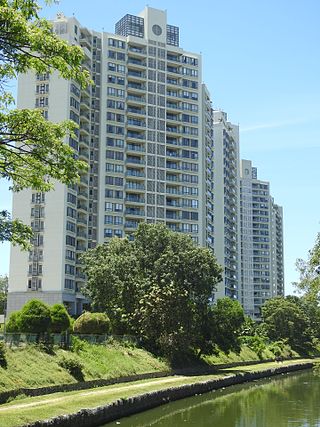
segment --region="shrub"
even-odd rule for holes
[[[58,361],[58,365],[67,370],[73,377],[79,381],[83,381],[84,378],[82,370],[83,370],[83,365],[76,357],[69,355],[68,356],[62,355]]]
[[[21,313],[20,311],[16,311],[11,313],[9,318],[6,324],[6,332],[12,333],[16,333],[20,332],[20,317]]]
[[[254,336],[242,336],[240,340],[242,344],[246,345],[248,347],[252,350],[258,355],[259,359],[263,359],[263,353],[266,348],[266,343],[265,338],[261,337],[257,335],[252,335]]]
[[[27,302],[22,308],[20,312],[20,328],[21,332],[34,333],[43,333],[48,331],[51,323],[50,309],[48,305],[39,300],[34,299]]]
[[[71,323],[71,319],[64,305],[62,304],[56,304],[51,307],[50,306],[51,324],[51,331],[54,333],[59,333],[64,332],[69,329]]]
[[[3,368],[7,368],[6,350],[5,344],[4,342],[0,342],[0,366]]]
[[[105,313],[95,313],[85,312],[74,322],[73,329],[75,333],[84,334],[105,334],[109,333],[110,329],[110,321],[108,317]]]

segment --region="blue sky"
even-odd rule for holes
[[[319,24],[320,4],[319,0],[263,0],[226,0],[222,2],[214,0],[200,0],[193,2],[178,0],[149,0],[148,6],[167,10],[168,22],[180,27],[180,46],[186,50],[203,53],[203,79],[210,91],[215,107],[227,111],[230,121],[240,125],[240,149],[242,158],[251,159],[258,170],[259,178],[271,182],[271,190],[276,202],[284,207],[285,241],[285,265],[286,293],[292,293],[291,282],[297,280],[298,276],[294,265],[296,258],[306,258],[319,230],[320,214],[319,184],[320,180],[320,61],[319,50],[320,28]],[[61,0],[59,4],[43,9],[43,17],[52,18],[59,10],[68,16],[74,14],[83,25],[95,30],[113,32],[115,22],[127,13],[138,14],[147,4],[143,1],[121,0],[114,2],[102,0]],[[0,245],[0,274],[8,272],[9,245]],[[10,195],[0,183],[1,208],[11,208]]]

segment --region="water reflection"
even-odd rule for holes
[[[240,385],[171,403],[135,416],[124,418],[118,421],[122,427],[172,426],[173,427],[187,426],[208,427],[315,427],[320,427],[320,378],[313,375],[311,371],[304,372],[285,375],[267,380],[258,381],[245,385]],[[119,425],[114,422],[107,425],[109,426]]]

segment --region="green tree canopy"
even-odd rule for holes
[[[86,252],[82,257],[88,280],[84,291],[90,298],[94,307],[107,312],[116,331],[142,335],[152,348],[164,348],[164,342],[172,343],[172,349],[179,348],[187,342],[189,348],[204,345],[200,338],[202,333],[201,326],[205,324],[210,299],[213,295],[216,285],[221,279],[221,268],[210,250],[196,246],[188,235],[171,232],[164,224],[151,224],[141,223],[132,240],[115,238],[108,243]]]
[[[75,320],[73,327],[74,333],[85,334],[106,334],[110,332],[110,321],[108,317],[105,313],[97,313],[85,312]]]
[[[210,322],[212,338],[212,342],[225,352],[229,352],[231,350],[238,351],[240,350],[239,337],[242,327],[245,321],[244,311],[241,305],[238,301],[226,297],[217,300],[216,304],[212,306],[210,316]]]
[[[309,345],[311,338],[309,334],[309,323],[307,315],[292,297],[275,297],[266,301],[262,307],[262,316],[264,324],[264,329],[270,339],[274,341],[281,340],[287,340],[291,347],[299,351],[307,350],[307,346]]]
[[[320,233],[318,233],[314,247],[309,251],[308,258],[307,260],[297,259],[296,263],[296,267],[300,274],[299,281],[294,283],[295,287],[305,295],[309,298],[315,300],[320,301],[320,274],[315,271],[316,267],[320,265]]]
[[[36,333],[38,334],[48,332],[50,327],[51,323],[50,307],[46,304],[39,300],[34,299],[29,301],[24,305],[20,311],[19,320],[19,328],[21,332],[32,333]]]
[[[70,121],[66,121],[59,124],[48,122],[42,115],[41,110],[13,109],[13,97],[6,89],[6,84],[11,79],[15,79],[19,73],[25,73],[30,70],[40,73],[47,73],[58,72],[64,79],[73,79],[81,86],[85,86],[90,83],[89,74],[82,69],[83,52],[80,47],[70,45],[55,34],[50,23],[38,16],[39,6],[36,0],[0,0],[0,177],[9,181],[13,190],[18,191],[25,188],[30,188],[42,191],[47,191],[53,188],[53,179],[68,184],[75,182],[79,179],[79,173],[87,168],[86,163],[75,159],[74,152],[72,148],[64,142],[65,137],[74,133],[75,123]],[[0,215],[0,242],[8,240],[27,249],[32,230],[17,220],[12,221],[7,211],[2,211]]]
[[[71,319],[64,305],[63,304],[59,304],[57,303],[50,307],[51,325],[50,330],[54,333],[59,333],[64,332],[69,329],[71,323]]]

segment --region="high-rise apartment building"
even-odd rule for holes
[[[265,181],[257,180],[257,170],[249,160],[241,160],[241,179],[240,183],[241,201],[241,234],[241,269],[240,292],[239,298],[247,315],[256,320],[261,320],[261,306],[267,299],[284,294],[283,261],[283,225],[282,208],[275,204],[270,194],[270,184]]]
[[[71,119],[79,125],[76,135],[65,140],[75,151],[76,156],[88,163],[90,169],[82,173],[79,184],[68,186],[56,183],[55,190],[45,194],[26,190],[13,195],[13,215],[31,225],[34,231],[33,249],[28,254],[12,247],[9,279],[8,312],[19,309],[28,299],[37,298],[49,303],[63,302],[72,314],[81,312],[86,301],[80,291],[86,280],[81,268],[80,256],[85,250],[114,237],[130,236],[142,221],[165,223],[171,230],[189,234],[198,245],[211,247],[223,269],[223,280],[218,286],[215,298],[226,296],[239,299],[244,303],[247,296],[255,290],[256,283],[245,282],[241,274],[240,259],[240,217],[239,128],[228,121],[226,113],[213,109],[208,89],[202,82],[201,55],[181,49],[179,41],[179,28],[168,24],[166,12],[148,7],[138,16],[126,15],[115,25],[115,33],[95,32],[84,27],[73,17],[68,19],[61,13],[53,23],[54,32],[70,43],[81,46],[85,57],[83,65],[89,72],[94,83],[92,87],[82,90],[76,82],[63,80],[55,72],[40,74],[29,73],[19,76],[18,108],[40,108],[46,118],[54,122]],[[282,227],[282,209],[273,204],[271,233],[279,244],[269,251],[274,257],[270,265],[273,277],[270,283],[279,293],[283,286]],[[261,302],[265,296],[261,293],[254,300]],[[261,292],[266,282],[260,281]],[[242,286],[239,294],[239,283],[249,283]]]
[[[233,124],[228,121],[226,113],[221,111],[213,111],[213,118],[214,148],[214,187],[212,192],[214,209],[214,251],[218,261],[223,268],[223,280],[218,286],[216,298],[227,296],[234,298],[238,298],[239,268],[240,256],[239,245],[240,221],[239,214],[240,199],[239,190],[239,130],[238,126]]]
[[[172,230],[190,234],[195,242],[202,246],[214,244],[213,185],[213,136],[212,129],[213,115],[209,93],[202,83],[200,54],[184,51],[179,45],[179,28],[167,24],[166,12],[147,7],[139,16],[127,15],[116,24],[115,34],[90,31],[82,26],[74,17],[67,18],[60,14],[53,23],[54,31],[62,38],[82,47],[85,55],[84,67],[90,72],[95,85],[82,91],[75,82],[64,80],[54,73],[37,75],[30,73],[19,76],[18,108],[41,108],[46,119],[58,122],[68,118],[80,125],[76,137],[67,141],[75,150],[79,158],[88,162],[90,170],[82,175],[79,184],[68,187],[57,183],[54,191],[42,194],[29,190],[14,195],[13,215],[32,225],[35,234],[33,250],[28,254],[12,248],[8,305],[8,312],[20,308],[29,298],[38,298],[50,303],[64,302],[72,313],[80,312],[85,301],[80,291],[85,279],[78,256],[85,250],[112,237],[130,235],[141,221],[164,223]]]

